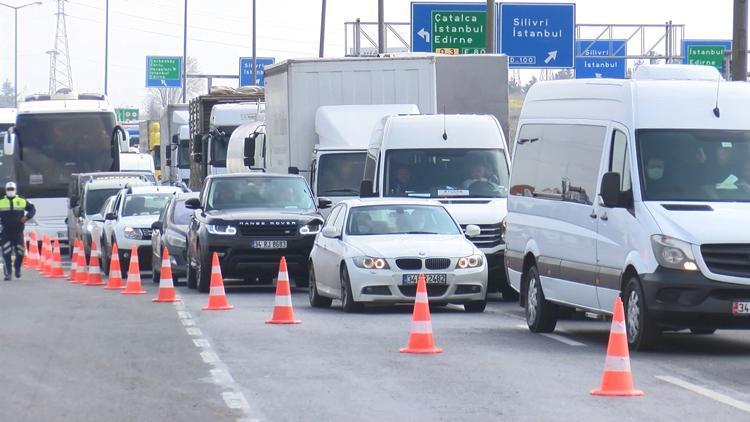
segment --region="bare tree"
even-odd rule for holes
[[[148,119],[160,119],[168,105],[180,103],[182,95],[182,88],[149,88],[144,103],[144,116]],[[204,88],[204,84],[200,79],[186,79],[187,92],[186,96],[188,100],[193,97],[201,94]],[[193,74],[200,73],[200,67],[197,59],[193,57],[187,57],[187,74]]]

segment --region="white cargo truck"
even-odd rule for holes
[[[161,181],[169,183],[187,179],[189,178],[189,160],[184,161],[184,168],[180,167],[179,157],[184,154],[189,158],[189,145],[188,140],[181,142],[180,131],[182,126],[187,126],[189,122],[188,109],[188,104],[173,104],[168,106],[160,120],[160,139],[164,146],[160,149],[162,166]]]

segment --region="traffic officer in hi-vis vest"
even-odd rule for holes
[[[24,228],[26,221],[34,217],[36,211],[34,205],[25,199],[17,195],[17,188],[15,182],[8,182],[5,186],[5,196],[0,199],[0,223],[2,226],[2,231],[0,234],[0,243],[2,250],[4,261],[4,269],[5,281],[11,280],[11,274],[12,256],[14,252],[16,256],[14,265],[15,269],[16,278],[20,278],[20,271],[25,251],[24,238]]]

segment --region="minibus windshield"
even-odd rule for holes
[[[642,189],[643,200],[670,201],[709,201],[750,202],[750,131],[724,130],[669,129],[643,129],[637,131],[638,163]]]
[[[446,198],[503,198],[507,196],[508,176],[508,167],[502,149],[418,149],[390,150],[386,153],[385,166],[385,183],[384,196]]]

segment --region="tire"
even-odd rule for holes
[[[717,329],[709,328],[691,328],[690,330],[692,334],[697,335],[710,335],[715,333]]]
[[[321,296],[318,291],[316,281],[314,269],[312,263],[310,263],[309,270],[309,302],[312,307],[319,308],[327,308],[331,306],[332,302],[331,298]]]
[[[624,307],[627,337],[629,346],[633,350],[642,351],[652,349],[658,342],[661,332],[657,325],[649,318],[649,313],[644,302],[645,297],[639,281],[637,277],[633,276],[628,281],[622,294]]]
[[[468,302],[463,305],[466,312],[471,313],[479,313],[484,312],[485,308],[486,308],[487,302],[486,300],[483,300],[479,301],[474,301]]]
[[[341,290],[342,310],[346,313],[356,313],[362,311],[362,304],[354,301],[348,271],[346,266],[342,265],[340,277],[341,281]]]
[[[101,268],[104,275],[109,276],[110,272],[110,260],[103,244],[102,243],[101,249],[102,247],[101,254]]]
[[[209,263],[200,256],[198,257],[199,267],[195,269],[197,277],[196,279],[197,283],[197,288],[200,293],[208,293],[210,289],[211,263]]]
[[[500,286],[499,290],[502,295],[501,302],[517,302],[519,299],[519,293],[514,290],[510,285],[506,283],[506,284]]]
[[[524,278],[526,297],[526,320],[530,331],[536,333],[548,333],[554,331],[557,321],[557,306],[553,304],[545,299],[537,267],[533,265],[527,271]]]
[[[187,271],[186,282],[187,287],[190,289],[196,289],[197,287],[197,275],[196,271],[188,261]]]

